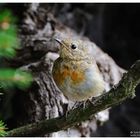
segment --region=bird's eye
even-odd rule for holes
[[[76,49],[78,47],[76,45],[72,44],[71,47],[72,49]]]

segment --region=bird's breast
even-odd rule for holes
[[[104,89],[104,85],[103,80],[99,72],[98,68],[94,65],[85,66],[87,67],[85,68],[81,66],[83,65],[78,66],[77,64],[75,68],[71,65],[68,68],[68,65],[56,65],[58,66],[53,73],[53,76],[54,80],[58,87],[64,94],[67,97],[71,100],[79,101],[87,99],[90,97],[99,95],[103,90]]]
[[[82,82],[85,78],[84,72],[77,70],[76,70],[69,68],[61,68],[57,70],[56,71],[53,75],[53,77],[57,85],[60,86],[64,84],[65,84],[66,80],[69,81],[69,85],[70,83],[73,84],[78,84]]]

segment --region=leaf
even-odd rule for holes
[[[7,88],[11,87],[16,86],[22,89],[29,87],[32,81],[32,77],[30,73],[29,72],[25,72],[20,70],[9,69],[5,68],[7,69],[2,68],[4,69],[0,69],[0,84],[3,88]]]
[[[16,52],[15,49],[19,47],[19,39],[17,37],[17,27],[14,25],[15,19],[11,13],[10,11],[6,10],[2,11],[4,12],[0,12],[0,56],[5,57],[10,57],[10,58],[15,56]]]
[[[6,126],[2,120],[0,120],[0,137],[3,137],[7,135],[7,132],[5,130],[7,129]]]

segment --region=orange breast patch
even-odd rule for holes
[[[84,74],[82,72],[74,71],[71,73],[71,78],[75,84],[78,83],[82,82],[84,79]]]
[[[79,71],[75,71],[68,69],[63,69],[60,73],[60,71],[55,72],[53,77],[54,77],[55,82],[59,85],[61,85],[64,81],[66,78],[70,77],[72,81],[74,84],[82,82],[84,79],[84,74],[83,73]]]

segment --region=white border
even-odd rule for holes
[[[63,137],[59,138],[61,137],[57,138],[59,137],[50,137],[52,138],[48,137],[41,137],[43,138],[37,137],[39,138],[36,137],[32,138],[34,137],[29,137],[31,138],[27,137],[22,138],[24,137],[20,138],[22,137],[16,137],[14,138],[0,138],[2,140],[21,140],[25,139],[26,140],[71,140],[69,139],[76,140],[91,140],[89,139],[94,140],[102,140],[106,139],[113,140],[119,140],[130,139],[128,140],[134,139],[132,140],[136,139],[134,140],[140,140],[140,138],[134,137],[129,138],[127,137],[122,137],[124,138],[120,137],[122,138],[118,137],[114,138],[115,137],[100,137],[102,138],[96,137],[89,137],[91,138],[87,137],[89,138],[85,137],[87,138],[83,137],[85,138],[81,137],[80,138],[68,137],[70,138],[66,137],[65,138]]]
[[[0,0],[0,3],[129,3],[127,2],[132,3],[139,2],[140,4],[140,0]]]

